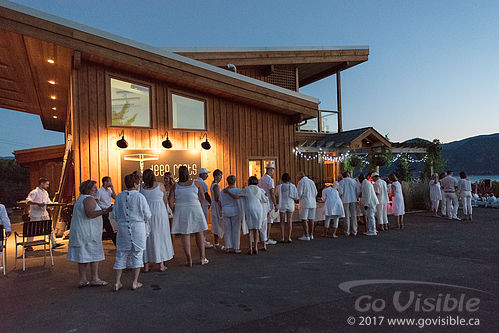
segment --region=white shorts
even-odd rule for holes
[[[315,218],[316,212],[316,208],[300,208],[300,219],[303,220],[314,220]]]

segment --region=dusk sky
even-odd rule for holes
[[[342,73],[342,96],[344,116],[343,130],[371,126],[394,141],[402,141],[416,137],[430,139],[439,138],[443,143],[477,135],[499,132],[499,1],[290,1],[216,1],[133,1],[87,0],[83,1],[51,0],[36,1],[18,0],[17,3],[153,46],[219,47],[270,46],[347,46],[368,45],[371,51],[368,61]],[[63,134],[44,130],[38,116],[0,109],[0,156],[9,156],[13,150],[64,143]],[[320,109],[336,110],[335,76],[300,89],[302,93],[320,98]]]

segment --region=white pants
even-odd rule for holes
[[[470,215],[472,214],[472,210],[471,201],[472,201],[471,192],[467,191],[463,192],[461,195],[461,200],[463,207],[463,211],[465,215]]]
[[[134,250],[132,245],[132,249],[128,250],[116,250],[116,260],[113,269],[122,269],[131,268],[131,269],[143,267],[144,266],[143,259],[143,250],[137,250],[139,251]]]
[[[386,225],[388,224],[387,209],[387,204],[383,203],[382,204],[378,204],[376,207],[376,217],[379,225]]]
[[[337,215],[329,215],[331,216],[326,216],[324,224],[326,228],[329,228],[330,226],[330,221],[333,220],[333,226],[336,230],[338,228],[339,218],[341,216]]]
[[[445,215],[447,214],[446,203],[446,199],[445,192],[442,192],[441,209],[441,215]]]
[[[357,207],[358,203],[357,202],[354,202],[350,203],[345,203],[344,206],[345,215],[346,231],[346,233],[347,237],[350,233],[350,228],[352,228],[352,233],[353,235],[357,235]]]
[[[377,234],[376,229],[375,214],[376,208],[374,207],[368,207],[365,211],[366,214],[368,219],[368,233],[376,235]]]
[[[438,211],[439,201],[441,200],[433,200],[431,201],[432,207],[432,212],[436,212]]]
[[[202,204],[202,208],[206,221],[207,224],[209,222],[208,215],[209,206]],[[205,243],[206,241],[206,236],[207,232],[205,229],[203,232],[205,239]]]
[[[457,195],[453,192],[449,192],[451,193],[446,192],[445,195],[446,200],[447,216],[450,219],[457,218],[458,206],[458,200]]]
[[[242,216],[239,215],[230,217],[224,216],[225,230],[225,247],[229,249],[240,250],[240,239],[241,221],[241,217]]]

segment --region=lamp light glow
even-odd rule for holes
[[[53,116],[51,117],[55,119],[59,118],[55,115]]]
[[[50,98],[50,99],[55,100],[56,98],[56,96],[55,95],[51,95]]]
[[[47,62],[51,64],[54,64],[55,62],[55,60],[51,59],[47,59]]]
[[[53,80],[49,80],[48,83],[52,85],[55,85],[57,83]]]

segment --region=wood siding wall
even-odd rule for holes
[[[295,159],[293,152],[295,137],[295,129],[286,116],[215,96],[204,94],[207,100],[208,136],[212,149],[204,152],[200,147],[202,132],[193,132],[177,130],[169,131],[169,137],[173,144],[173,149],[202,151],[202,166],[211,169],[219,168],[224,172],[223,182],[225,186],[225,177],[233,173],[237,178],[237,186],[243,186],[247,183],[248,173],[248,159],[255,157],[278,157],[277,173],[288,172],[294,178],[296,174]],[[111,176],[117,189],[121,188],[120,179],[120,153],[116,143],[123,128],[106,127],[106,72],[127,75],[132,78],[148,81],[155,87],[155,97],[156,123],[152,129],[137,129],[125,128],[125,137],[129,144],[129,148],[161,148],[161,137],[168,127],[167,106],[168,101],[167,88],[183,90],[192,94],[194,91],[172,86],[164,82],[142,77],[136,77],[131,74],[109,69],[92,62],[82,61],[80,69],[72,71],[72,81],[73,104],[72,125],[76,189],[86,178],[98,181],[104,176]]]
[[[253,68],[249,67],[238,69],[238,73],[247,76],[266,82],[294,91],[298,91],[296,83],[297,81],[296,72],[296,68],[291,66],[282,66],[276,65],[272,73],[266,73],[266,68]]]

